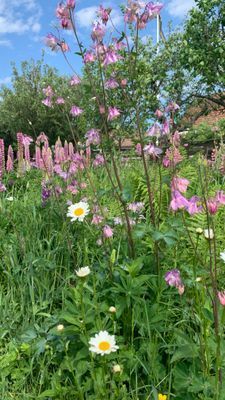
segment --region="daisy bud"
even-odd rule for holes
[[[114,306],[110,306],[109,308],[109,312],[112,313],[116,313],[116,308]]]
[[[58,332],[62,332],[64,329],[64,325],[63,324],[59,324],[59,326],[58,324],[56,328]]]
[[[196,234],[200,235],[201,234],[203,233],[203,229],[201,228],[197,228],[196,230]]]
[[[115,364],[112,369],[113,371],[113,373],[118,373],[122,372],[122,369],[120,365],[119,364]]]

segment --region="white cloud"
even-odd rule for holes
[[[40,22],[41,13],[41,9],[38,0],[0,0],[0,35],[15,34],[23,34],[27,32],[31,31],[36,33],[40,31],[41,27]]]
[[[11,78],[12,77],[8,76],[4,78],[0,78],[0,85],[7,84],[11,83]]]
[[[193,0],[170,0],[168,4],[167,9],[170,15],[174,17],[182,18],[185,17],[189,10],[195,5],[195,1]]]
[[[9,47],[11,48],[12,46],[12,44],[10,40],[3,39],[5,40],[0,40],[0,46]]]

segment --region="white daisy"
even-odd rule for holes
[[[89,207],[87,203],[82,201],[81,202],[74,204],[70,205],[68,208],[67,216],[71,218],[71,222],[73,222],[77,220],[79,221],[83,221],[85,216],[89,213]]]
[[[224,251],[220,253],[220,257],[225,263],[225,251]]]
[[[94,336],[96,337],[91,338],[89,342],[90,345],[89,350],[94,353],[100,354],[102,356],[106,354],[110,354],[111,352],[115,352],[119,348],[116,344],[114,335],[110,335],[107,331],[100,331],[99,333]]]
[[[75,271],[76,275],[79,277],[85,277],[90,274],[91,271],[89,267],[87,265],[86,267],[82,267]]]

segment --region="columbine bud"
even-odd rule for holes
[[[109,311],[109,312],[114,313],[116,313],[116,308],[114,306],[110,306]]]
[[[206,239],[212,240],[214,237],[214,233],[212,229],[211,228],[209,229],[205,229],[204,231],[204,235]]]
[[[122,370],[121,366],[119,364],[115,364],[112,369],[113,371],[113,373],[120,373]]]
[[[197,228],[196,230],[196,234],[200,235],[201,234],[203,233],[203,229],[201,228]]]
[[[56,328],[58,332],[62,332],[64,329],[64,325],[63,324],[59,324],[59,326],[58,324]]]

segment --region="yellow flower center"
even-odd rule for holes
[[[75,209],[74,211],[74,215],[79,217],[80,216],[84,214],[84,209],[80,207],[80,208]]]
[[[158,396],[158,400],[167,400],[167,395],[159,394]]]
[[[103,342],[100,342],[98,346],[100,350],[105,351],[109,350],[110,348],[110,343],[106,341],[101,341]]]

